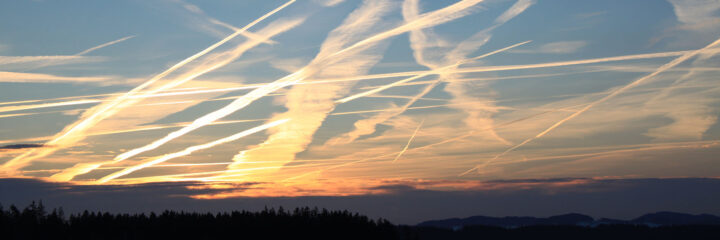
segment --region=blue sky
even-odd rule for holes
[[[480,182],[499,180],[574,178],[607,179],[664,178],[714,178],[720,176],[716,155],[720,141],[717,39],[720,35],[720,2],[708,0],[579,1],[505,0],[425,1],[420,0],[216,1],[159,0],[155,1],[14,1],[1,4],[0,15],[0,95],[0,158],[2,178],[30,177],[45,181],[79,184],[128,184],[187,181],[206,183],[192,189],[223,189],[209,194],[199,191],[195,198],[214,198],[321,195],[326,196],[386,194],[379,186],[398,181],[422,189],[437,191],[476,191]],[[261,182],[249,189],[233,187],[243,182]]]

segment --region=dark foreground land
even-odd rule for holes
[[[604,224],[591,227],[564,225],[539,225],[518,227],[476,226],[468,226],[452,229],[429,226],[399,226],[382,219],[374,220],[358,214],[345,211],[333,211],[304,208],[298,208],[290,211],[269,209],[258,212],[236,211],[228,213],[194,213],[167,211],[160,214],[117,214],[94,212],[86,212],[65,217],[61,209],[46,210],[42,205],[33,203],[21,210],[14,206],[5,209],[0,206],[0,239],[388,239],[587,239],[720,239],[720,225],[671,225],[654,227],[634,224]]]

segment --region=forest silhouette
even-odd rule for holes
[[[47,210],[41,202],[33,202],[21,210],[13,204],[6,209],[0,204],[0,239],[720,239],[720,225],[675,225],[652,227],[643,225],[611,224],[597,226],[549,225],[524,226],[512,228],[492,226],[467,226],[457,229],[451,229],[423,226],[395,225],[384,219],[371,219],[365,216],[345,210],[341,211],[304,207],[291,210],[268,208],[258,212],[240,211],[217,213],[180,212],[168,210],[158,214],[154,213],[124,214],[85,211],[81,213],[66,216],[61,208]]]

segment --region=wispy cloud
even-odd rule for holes
[[[106,77],[102,76],[98,77],[76,77],[60,76],[48,74],[33,73],[11,72],[0,72],[0,82],[22,82],[26,83],[31,82],[64,82],[87,83],[96,83],[106,81],[112,79],[111,77]]]
[[[233,157],[234,163],[228,167],[229,171],[247,168],[262,168],[269,173],[284,165],[293,161],[296,154],[305,150],[308,144],[312,142],[314,135],[328,116],[335,108],[334,100],[348,92],[351,85],[343,83],[325,84],[321,89],[306,85],[293,86],[287,93],[285,107],[289,110],[275,116],[274,119],[285,118],[291,119],[290,123],[273,129],[271,134],[266,141],[250,149],[242,151]],[[381,22],[383,16],[390,12],[392,8],[388,1],[366,1],[346,18],[341,24],[330,33],[321,46],[321,50],[308,67],[321,69],[314,75],[320,77],[333,77],[363,75],[380,60],[381,55],[373,48],[351,55],[336,56],[332,63],[328,64],[322,63],[324,57],[331,56],[335,52],[340,51],[353,42],[366,37],[374,26]]]
[[[564,123],[578,116],[587,111],[596,105],[603,103],[624,92],[643,83],[644,82],[660,74],[666,70],[676,66],[681,63],[701,53],[703,50],[715,47],[716,45],[720,44],[720,38],[701,49],[687,53],[677,58],[666,64],[661,66],[655,71],[650,74],[637,79],[636,80],[613,91],[604,97],[590,103],[581,109],[555,123],[543,131],[533,137],[527,139],[519,144],[515,145],[482,164],[460,174],[461,176],[473,172],[471,171],[479,170],[483,167],[489,164],[508,153],[527,144],[532,141],[540,138]]]
[[[587,41],[561,41],[559,42],[555,42],[544,44],[540,46],[535,49],[530,49],[514,50],[511,52],[518,53],[523,53],[546,54],[569,54],[577,52],[587,45]]]
[[[136,165],[111,174],[97,180],[98,183],[104,183],[147,167],[155,165],[169,160],[175,158],[188,155],[195,151],[211,148],[218,145],[234,141],[246,136],[286,123],[289,119],[283,119],[281,120],[275,121],[256,127],[249,129],[227,137],[210,142],[205,144],[193,146],[179,152],[168,154],[146,161],[141,164]]]
[[[293,73],[254,90],[247,94],[235,100],[228,105],[195,120],[191,125],[174,132],[143,147],[134,149],[125,153],[118,155],[117,159],[125,159],[162,145],[174,139],[213,122],[247,106],[260,98],[280,89],[300,82],[316,74],[322,69],[321,67],[341,61],[343,56],[354,55],[373,46],[375,44],[384,40],[415,29],[425,28],[438,25],[466,15],[469,8],[483,1],[481,0],[465,0],[424,15],[417,19],[386,31],[379,33],[336,51],[321,51],[314,60],[307,66]],[[326,49],[333,49],[339,46],[333,46]]]
[[[720,27],[720,17],[717,13],[720,8],[720,2],[709,0],[667,0],[673,5],[673,9],[678,20],[683,24],[681,28],[686,30],[697,31],[701,31],[716,30],[719,25]]]
[[[0,150],[5,149],[18,149],[37,148],[42,147],[45,145],[41,144],[10,144],[12,145],[8,145],[0,146]]]
[[[51,154],[61,148],[69,146],[83,139],[83,135],[85,131],[106,118],[110,117],[124,107],[134,104],[137,100],[127,101],[129,97],[134,95],[138,92],[147,88],[176,70],[206,54],[240,34],[256,24],[293,3],[295,0],[291,0],[262,16],[239,30],[207,48],[183,60],[150,79],[139,86],[107,103],[96,106],[90,111],[86,111],[81,118],[73,124],[69,125],[50,142],[55,148],[46,148],[39,152],[29,151],[12,159],[4,164],[3,168],[12,172],[26,165],[31,161]],[[249,41],[244,44],[237,47],[234,51],[226,52],[224,58],[216,59],[209,59],[217,61],[214,65],[206,66],[200,70],[193,73],[187,74],[184,78],[176,79],[159,87],[153,89],[152,93],[161,91],[175,87],[196,77],[202,74],[227,64],[241,55],[244,51],[261,42],[255,41]],[[289,29],[276,27],[270,31],[271,35],[277,34]],[[291,27],[294,24],[284,25]],[[295,21],[295,26],[300,22]]]

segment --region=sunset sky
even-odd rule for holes
[[[595,190],[621,197],[623,192],[653,191],[667,180],[683,183],[666,185],[668,192],[691,187],[695,195],[646,210],[679,210],[720,213],[707,199],[720,199],[720,124],[720,0],[616,0],[594,1],[560,0],[403,0],[194,1],[184,0],[79,1],[26,0],[0,2],[0,179],[0,202],[17,200],[10,189],[24,189],[28,181],[53,191],[28,191],[24,198],[51,199],[66,189],[73,192],[121,191],[131,196],[134,188],[169,186],[180,190],[154,193],[166,197],[175,194],[201,207],[203,201],[294,198],[313,206],[310,196],[345,200],[400,195],[409,191],[459,197],[480,194],[496,195],[504,191],[526,191],[566,199]],[[558,207],[524,214],[549,214],[564,211],[603,211],[589,208]],[[482,214],[459,210],[473,204],[469,199],[447,215]],[[533,197],[514,192],[513,198],[527,200]],[[367,208],[364,204],[349,203],[337,206]],[[523,214],[517,210],[492,214]]]

